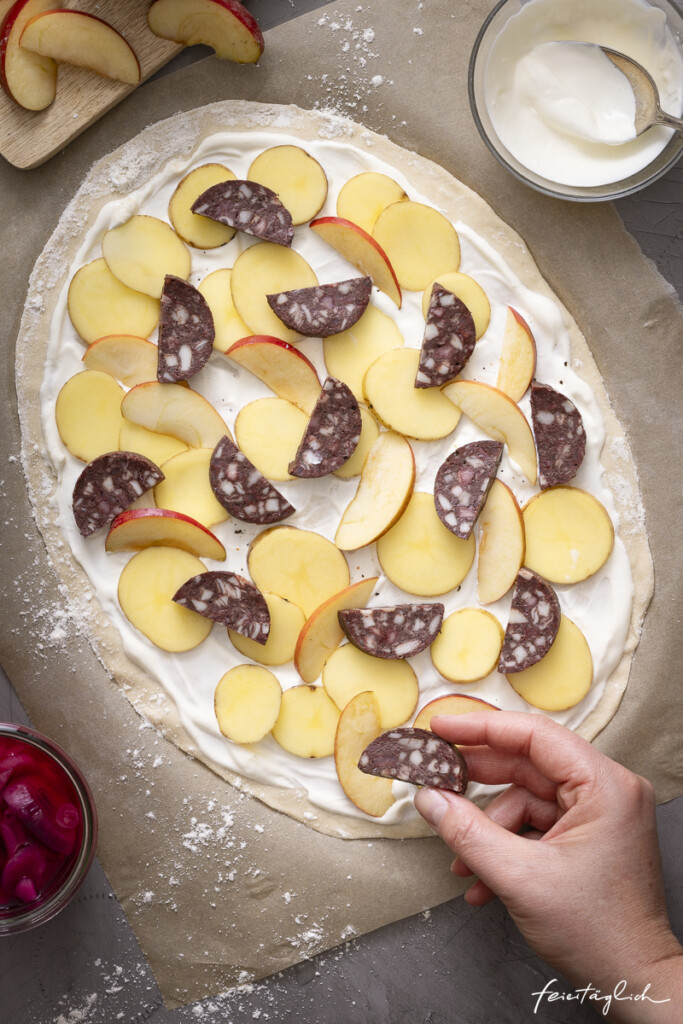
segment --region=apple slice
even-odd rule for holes
[[[456,537],[440,521],[435,510],[433,497],[430,493],[414,492],[404,513],[398,521],[377,543],[377,554],[383,570],[391,582],[405,591],[416,596],[433,597],[443,594],[455,588],[464,580],[473,562],[476,544],[473,534],[467,541]]]
[[[213,449],[220,439],[226,435],[231,436],[225,423],[209,402],[196,392],[179,384],[153,381],[137,385],[126,394],[121,405],[121,411],[124,417],[131,422],[161,434],[170,434],[192,447]]]
[[[273,737],[282,748],[296,756],[307,758],[318,758],[330,756],[334,753],[335,737],[340,714],[337,707],[327,694],[323,687],[306,684],[301,684],[285,691],[282,696],[282,702],[279,716],[272,730]]]
[[[104,336],[91,344],[81,358],[86,368],[107,373],[129,388],[141,383],[155,380],[157,369],[157,347],[146,339],[130,335],[117,335]]]
[[[196,556],[177,548],[150,547],[135,554],[122,570],[118,586],[118,598],[122,611],[131,624],[160,649],[173,653],[191,650],[203,642],[212,630],[213,623],[195,612],[182,607],[173,601],[173,596],[187,579],[205,571],[205,566]]]
[[[132,423],[124,418],[121,423],[121,427],[117,448],[123,451],[131,451],[144,455],[160,467],[169,460],[180,453],[188,451],[188,446],[177,438],[170,435],[154,432]]]
[[[478,599],[483,604],[491,604],[503,597],[514,584],[525,556],[525,538],[524,523],[518,502],[509,487],[497,478],[493,483],[479,519],[480,533],[478,563]]]
[[[369,452],[379,436],[379,427],[375,419],[365,406],[359,405],[361,420],[361,432],[358,444],[352,456],[339,469],[335,470],[334,475],[343,479],[349,479],[361,473],[366,459]]]
[[[256,157],[252,163],[247,174],[247,179],[263,185],[274,191],[291,214],[293,225],[300,225],[309,221],[318,214],[326,200],[328,187],[327,177],[320,163],[301,147],[290,145],[283,145],[268,148]]]
[[[421,708],[414,722],[413,727],[431,730],[431,719],[436,716],[447,716],[487,711],[496,711],[501,709],[478,698],[459,694],[450,694],[436,698]]]
[[[614,540],[614,529],[606,509],[594,496],[576,487],[559,486],[539,493],[529,500],[522,510],[526,539],[525,565],[551,583],[564,584],[577,583],[595,574],[606,562],[612,551]]]
[[[300,335],[286,327],[270,308],[266,295],[317,285],[317,277],[305,259],[294,250],[272,242],[261,242],[250,246],[239,255],[233,267],[230,282],[232,298],[238,315],[248,326],[248,333],[271,336],[287,342],[294,342],[300,339]]]
[[[155,487],[154,496],[156,507],[184,514],[195,520],[207,529],[228,519],[228,513],[217,500],[210,485],[209,472],[212,450],[207,448],[190,448],[174,456],[160,466],[165,478]]]
[[[325,362],[329,373],[349,386],[358,401],[364,401],[363,388],[363,379],[368,368],[380,355],[404,345],[404,340],[395,322],[371,303],[363,315],[353,327],[332,337],[324,339],[323,347]]]
[[[449,399],[482,430],[489,436],[506,444],[510,458],[518,465],[531,484],[535,484],[537,479],[536,451],[532,432],[528,422],[519,408],[509,397],[495,387],[475,381],[456,381],[442,388],[442,393]]]
[[[193,213],[191,207],[200,195],[213,185],[229,180],[234,180],[236,176],[229,168],[217,163],[207,163],[192,170],[180,180],[171,198],[168,209],[169,219],[178,236],[186,243],[193,247],[206,250],[219,247],[230,241],[234,236],[236,229]]]
[[[55,411],[57,429],[64,444],[75,457],[87,463],[101,455],[118,449],[122,421],[121,408],[124,391],[109,374],[94,370],[85,370],[68,379],[57,396]]]
[[[408,198],[402,186],[389,176],[378,172],[362,172],[349,179],[342,187],[337,197],[336,212],[338,217],[352,222],[371,235],[378,217],[383,210],[392,204],[403,201]]]
[[[294,664],[304,682],[313,682],[318,678],[328,657],[338,647],[344,635],[338,620],[338,612],[345,609],[362,607],[367,603],[379,578],[373,577],[352,584],[323,602],[307,619],[299,635],[294,655]]]
[[[460,272],[440,273],[434,280],[429,282],[423,294],[422,303],[423,314],[426,319],[431,298],[433,285],[438,284],[455,295],[467,308],[473,317],[475,328],[475,336],[477,340],[484,334],[489,324],[491,312],[489,300],[480,285],[471,277]]]
[[[215,330],[214,349],[225,353],[234,343],[250,334],[250,330],[236,311],[232,298],[231,289],[231,269],[219,269],[209,274],[199,284],[198,289],[207,301],[213,317]]]
[[[515,691],[529,704],[544,711],[560,711],[574,706],[586,696],[592,684],[593,668],[590,649],[582,632],[572,620],[562,615],[557,636],[549,651],[539,662],[520,672],[506,675],[508,681]]]
[[[85,342],[92,343],[105,336],[118,335],[132,335],[146,339],[158,323],[160,307],[159,300],[132,289],[123,284],[112,274],[103,258],[99,258],[81,267],[74,275],[69,286],[67,304],[70,319],[76,331]]]
[[[222,734],[233,742],[244,745],[258,742],[268,735],[277,720],[281,708],[282,690],[279,682],[272,672],[259,666],[246,664],[237,666],[227,671],[221,678],[214,693],[214,708],[219,728]]]
[[[310,360],[290,344],[275,337],[253,335],[249,337],[243,337],[228,348],[225,355],[254,374],[279,397],[295,405],[309,417],[320,395],[320,384],[317,372]]]
[[[153,216],[143,215],[134,215],[127,221],[106,231],[102,239],[102,252],[108,268],[116,278],[129,288],[136,290],[157,299],[161,297],[166,276],[170,275],[187,280],[191,267],[189,251],[170,225]]]
[[[460,264],[460,245],[456,230],[445,216],[432,207],[412,201],[403,201],[392,204],[380,213],[373,228],[373,237],[385,253],[394,270],[400,286],[409,290],[420,290],[440,274],[457,271]]]
[[[26,49],[21,44],[21,37],[25,27],[32,18],[53,8],[53,0],[17,0],[6,11],[0,25],[0,83],[8,96],[25,109],[40,111],[49,106],[55,98],[57,82],[57,65],[55,61]]]
[[[262,592],[271,592],[292,602],[308,617],[327,599],[348,586],[350,581],[348,564],[342,552],[327,539],[314,532],[287,526],[278,526],[262,532],[252,542],[248,555],[248,566],[251,577]]]
[[[497,381],[495,385],[515,402],[519,402],[527,390],[535,373],[537,356],[535,340],[529,326],[522,316],[512,307],[508,305]]]
[[[363,381],[363,389],[366,402],[383,424],[403,435],[423,441],[439,439],[448,435],[454,431],[460,419],[460,413],[453,403],[437,388],[415,388],[415,381],[420,359],[420,351],[413,348],[397,348],[383,354],[368,368]]]
[[[465,684],[477,682],[487,676],[496,669],[503,641],[504,631],[498,619],[487,610],[476,608],[462,608],[449,615],[444,621],[440,632],[432,644],[430,651],[433,664],[437,671],[451,682]]]
[[[249,403],[240,410],[235,422],[235,433],[238,446],[250,462],[269,480],[284,481],[296,479],[289,473],[288,467],[295,457],[304,432],[308,424],[308,417],[299,408],[281,398],[262,398]]]
[[[392,780],[367,775],[359,770],[358,761],[363,751],[381,732],[379,705],[374,693],[367,691],[358,694],[350,700],[341,713],[336,732],[334,754],[338,779],[347,797],[363,812],[374,817],[382,817],[395,801],[392,795]]]
[[[215,535],[189,516],[163,508],[134,508],[121,513],[113,520],[104,547],[109,552],[128,550],[137,551],[152,547],[178,548],[200,557],[223,561],[226,556],[225,548]]]
[[[148,23],[151,31],[156,35],[187,46],[202,44],[213,48],[219,58],[238,63],[256,63],[264,50],[264,40],[257,22],[238,0],[155,0],[148,11]]]
[[[401,289],[395,273],[385,252],[373,237],[357,225],[340,217],[322,217],[311,222],[310,226],[321,238],[364,275],[371,277],[375,285],[392,299],[400,309],[401,303]]]
[[[409,500],[415,480],[415,463],[413,453],[408,441],[397,433],[383,432],[378,438],[366,456],[356,494],[343,513],[334,541],[341,550],[354,550],[369,544],[384,534],[399,519]]]
[[[263,596],[266,602],[270,618],[270,630],[265,644],[260,644],[228,628],[228,634],[233,645],[241,654],[264,665],[277,666],[292,661],[298,637],[305,622],[305,617],[301,609],[291,602],[275,594],[264,592]]]
[[[111,25],[92,14],[70,10],[50,10],[32,17],[21,34],[20,45],[27,50],[47,58],[84,68],[107,78],[133,86],[140,82],[140,66],[134,51],[122,36]]]
[[[393,728],[407,721],[414,712],[419,696],[419,688],[416,674],[407,660],[380,660],[359,650],[351,644],[345,644],[334,651],[325,662],[322,678],[325,690],[341,711],[359,693],[369,691],[375,694],[379,705],[380,722],[382,730]]]

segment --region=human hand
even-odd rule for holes
[[[451,870],[459,876],[479,875],[464,897],[471,905],[481,905],[499,895],[526,940],[539,955],[575,983],[588,984],[610,994],[623,979],[622,998],[614,1003],[611,1020],[673,1022],[683,1003],[683,951],[671,931],[665,905],[651,784],[608,758],[583,739],[544,716],[512,712],[478,713],[432,719],[432,731],[459,746],[468,763],[470,780],[494,785],[511,784],[483,810],[462,796],[446,791],[423,788],[414,797],[417,809],[457,855]],[[645,1001],[627,1001],[626,993],[639,993],[650,984]],[[517,836],[522,826],[532,830]]]

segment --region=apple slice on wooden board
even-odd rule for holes
[[[155,432],[134,424],[123,417],[117,448],[123,451],[132,451],[145,456],[160,467],[169,460],[180,453],[188,451],[188,446],[177,438],[170,435]]]
[[[360,692],[369,691],[374,693],[379,703],[381,729],[393,728],[407,721],[415,710],[419,695],[418,680],[412,667],[407,660],[380,660],[359,650],[351,644],[345,644],[334,651],[326,661],[322,674],[323,686],[340,711]]]
[[[309,417],[318,399],[321,386],[316,369],[307,357],[292,345],[275,337],[259,335],[253,335],[248,337],[242,337],[225,351],[228,357],[251,372],[279,397],[295,405]]]
[[[84,68],[104,77],[136,86],[140,80],[140,66],[135,52],[124,38],[111,25],[94,15],[84,12],[60,9],[47,11],[31,18],[21,34],[20,44],[22,48],[47,58]]]
[[[363,751],[381,732],[379,705],[374,693],[367,691],[358,694],[348,702],[341,714],[337,727],[334,752],[336,770],[340,784],[346,795],[359,809],[373,817],[382,817],[395,801],[392,795],[392,780],[367,775],[359,770],[358,761]]]
[[[274,191],[291,214],[293,226],[300,225],[308,222],[318,214],[327,199],[328,184],[327,177],[320,163],[302,148],[294,145],[282,145],[268,148],[257,156],[252,163],[247,174],[247,179],[263,185]]]
[[[606,509],[595,497],[582,489],[566,486],[559,486],[542,492],[529,500],[522,510],[526,539],[525,565],[551,583],[568,584],[580,582],[595,574],[606,562],[612,551],[614,540],[614,529]]]
[[[18,0],[4,10],[0,29],[0,83],[8,96],[25,109],[36,111],[43,110],[51,104],[56,95],[58,66],[55,61],[26,49],[21,44],[21,36],[28,22],[36,16],[52,9],[54,0]]]
[[[407,440],[395,432],[382,432],[369,451],[364,462],[356,494],[343,513],[335,538],[336,545],[342,550],[354,550],[371,543],[383,534],[399,519],[409,500],[415,477],[415,462],[413,452]]]
[[[135,508],[122,512],[113,520],[104,547],[109,552],[128,550],[138,551],[152,546],[159,547],[178,548],[200,557],[223,561],[226,556],[225,548],[216,536],[197,521],[184,514],[161,508]]]
[[[338,217],[353,222],[371,235],[378,217],[385,208],[395,203],[407,200],[407,196],[402,186],[389,176],[376,172],[362,172],[349,179],[342,187],[337,197],[336,212]]]
[[[370,408],[383,424],[405,436],[424,441],[439,439],[453,432],[460,419],[459,409],[437,389],[419,389],[414,386],[420,358],[419,350],[412,348],[396,348],[381,355],[366,371],[363,382],[364,397]]]
[[[437,210],[429,206],[409,200],[395,203],[389,206],[380,213],[373,227],[373,237],[385,253],[394,270],[400,286],[408,290],[419,291],[440,274],[457,271],[460,264],[460,247],[457,232],[448,219]]]
[[[234,236],[236,229],[202,216],[193,213],[191,209],[193,203],[211,186],[229,180],[233,180],[237,177],[230,169],[219,163],[207,163],[193,169],[180,180],[171,198],[168,209],[169,219],[174,229],[182,241],[193,247],[205,250],[220,247],[230,241]]]
[[[225,352],[240,339],[244,338],[250,334],[250,330],[240,317],[235,308],[231,292],[231,269],[219,269],[206,276],[199,285],[198,289],[208,302],[214,321],[215,334],[214,343],[214,349]]]
[[[504,635],[504,630],[498,619],[486,610],[475,608],[461,608],[445,618],[440,632],[432,644],[430,651],[433,664],[439,673],[451,682],[465,684],[477,682],[495,670],[499,658]]]
[[[289,472],[289,465],[295,457],[304,432],[308,424],[308,417],[301,409],[281,398],[262,398],[253,401],[242,407],[235,420],[235,433],[238,446],[250,462],[269,480],[286,481],[296,479]]]
[[[506,444],[510,458],[518,465],[531,484],[536,484],[537,468],[536,450],[530,426],[518,406],[506,395],[495,387],[475,381],[456,381],[442,388],[442,394],[448,398],[489,436]]]
[[[156,378],[158,352],[156,346],[144,338],[128,335],[111,335],[100,338],[89,346],[81,359],[88,369],[102,371],[120,381],[125,387],[130,388],[140,383],[152,381]]]
[[[485,701],[468,695],[454,694],[437,697],[421,708],[413,724],[414,728],[431,729],[431,719],[436,716],[446,716],[488,711],[496,711],[501,709]]]
[[[467,308],[470,312],[474,321],[475,329],[475,336],[477,340],[484,334],[489,324],[491,312],[489,300],[480,285],[470,276],[459,272],[441,273],[433,280],[428,283],[423,293],[422,302],[423,315],[426,319],[431,298],[433,285],[438,284],[448,291],[452,292]]]
[[[356,224],[339,217],[322,217],[311,222],[310,226],[321,238],[364,275],[371,277],[375,285],[392,299],[399,308],[401,307],[401,290],[395,273],[387,255],[374,238]]]
[[[64,444],[75,457],[87,463],[99,456],[118,449],[122,421],[121,407],[125,392],[110,374],[94,370],[85,370],[66,380],[57,397],[55,411],[57,429]]]
[[[405,591],[418,596],[433,597],[446,593],[459,585],[468,573],[473,561],[476,547],[474,534],[467,541],[456,537],[440,521],[435,511],[433,495],[423,492],[414,492],[399,521],[377,541],[377,554],[383,570],[391,582]]]
[[[496,386],[515,402],[519,401],[527,391],[535,372],[537,355],[535,340],[530,328],[522,316],[512,307],[508,305]]]
[[[102,239],[103,256],[110,271],[124,285],[157,299],[161,297],[166,276],[170,275],[186,280],[190,274],[191,262],[189,251],[170,225],[155,217],[147,215],[134,215],[129,220],[105,232]]]
[[[264,40],[258,24],[254,18],[238,0],[154,0],[148,12],[148,23],[151,31],[156,35],[187,46],[202,44],[211,47],[219,58],[238,63],[256,63],[264,50]]]
[[[76,331],[85,342],[92,343],[108,335],[133,335],[146,339],[157,326],[160,309],[159,299],[151,297],[124,285],[112,274],[104,258],[99,258],[81,267],[74,275],[68,290],[67,305],[69,316]],[[156,367],[152,379],[156,376]]]
[[[344,635],[338,620],[338,612],[345,609],[362,607],[368,603],[379,577],[372,577],[352,584],[323,602],[309,617],[302,628],[297,641],[294,656],[294,664],[304,682],[313,682],[318,678],[328,657],[338,647]]]
[[[150,547],[134,555],[122,570],[118,586],[118,598],[122,611],[131,624],[160,649],[173,653],[185,651],[195,648],[204,641],[211,631],[213,622],[173,602],[173,596],[187,579],[205,571],[205,566],[196,556],[177,548]]]
[[[294,250],[272,242],[259,242],[248,247],[238,256],[232,269],[230,284],[233,302],[238,315],[248,326],[248,333],[271,336],[291,343],[300,340],[300,335],[286,327],[269,306],[266,295],[306,287],[311,287],[319,284],[316,275],[304,258]]]
[[[478,599],[483,604],[490,604],[502,598],[514,584],[525,555],[525,533],[522,512],[511,489],[497,478],[493,483],[485,504],[479,518],[480,532],[478,562]]]
[[[404,346],[404,340],[395,322],[371,303],[363,315],[353,327],[332,337],[324,339],[323,348],[325,363],[330,374],[346,383],[351,389],[358,401],[364,401],[363,386],[363,379],[368,368],[380,356],[386,352]]]
[[[379,436],[379,427],[375,419],[365,406],[359,405],[361,420],[361,432],[358,444],[352,456],[338,469],[334,471],[334,475],[343,479],[349,479],[361,473],[367,456],[370,450]]]
[[[177,383],[162,383],[153,381],[137,385],[127,393],[121,404],[121,413],[129,421],[157,433],[172,435],[192,447],[213,449],[220,439],[226,435],[231,436],[225,423],[209,402],[196,392]]]
[[[574,706],[586,696],[592,684],[593,672],[591,652],[585,637],[572,620],[562,615],[557,636],[549,651],[539,662],[520,672],[508,674],[506,678],[515,691],[529,704],[544,711],[560,711]]]
[[[219,728],[222,734],[233,742],[244,745],[260,741],[271,731],[279,715],[282,697],[282,690],[279,682],[273,673],[260,666],[246,664],[233,667],[221,677],[214,694],[214,708]]]
[[[293,660],[298,637],[306,620],[302,610],[291,602],[275,594],[264,592],[263,596],[266,602],[270,618],[270,629],[266,643],[262,645],[228,628],[228,634],[233,645],[241,654],[264,665],[277,666]]]
[[[350,579],[348,564],[342,552],[332,543],[317,533],[288,526],[278,526],[262,532],[252,542],[248,555],[248,569],[253,580],[262,592],[271,592],[291,601],[301,609],[307,618],[326,600],[349,585]]]
[[[207,529],[228,519],[228,513],[217,500],[210,485],[209,472],[212,450],[207,448],[190,448],[164,462],[161,467],[165,478],[155,487],[154,497],[157,507],[186,515],[197,521]]]
[[[317,758],[331,756],[334,752],[335,738],[340,712],[323,687],[306,684],[302,684],[288,689],[283,693],[280,713],[272,732],[273,737],[283,749],[297,756],[307,758]]]

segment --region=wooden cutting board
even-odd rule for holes
[[[39,112],[25,110],[15,103],[0,88],[0,154],[14,166],[25,169],[35,167],[43,163],[137,87],[113,81],[72,65],[60,64],[56,98],[48,108]],[[109,23],[124,36],[135,52],[141,67],[141,82],[146,80],[183,48],[177,44],[161,39],[152,34],[147,25],[147,3],[142,0],[55,0],[55,7],[81,10],[98,16]]]

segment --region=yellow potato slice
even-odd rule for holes
[[[133,288],[149,296],[160,299],[166,275],[173,275],[186,280],[190,274],[191,264],[189,251],[169,224],[154,217],[146,215],[135,215],[127,221],[105,232],[102,241],[102,252],[108,268],[116,278],[129,288]]]
[[[252,333],[236,311],[232,298],[231,287],[231,269],[219,269],[206,276],[197,288],[207,301],[213,317],[214,322],[215,334],[213,347],[218,351],[226,352],[234,342],[248,336]]]
[[[132,451],[143,455],[160,467],[167,461],[179,454],[188,450],[188,446],[177,438],[170,435],[154,432],[131,422],[123,418],[121,425],[118,448],[123,451]]]
[[[227,631],[233,645],[240,653],[263,665],[277,666],[292,661],[298,637],[306,620],[304,614],[299,607],[284,598],[272,593],[263,592],[270,616],[270,630],[266,643],[262,645],[232,630]]]
[[[312,287],[318,283],[315,273],[303,257],[294,250],[271,242],[257,242],[242,252],[233,265],[230,282],[233,302],[238,315],[249,327],[248,333],[268,335],[289,342],[300,340],[300,335],[285,326],[268,305],[266,295],[303,287]]]
[[[118,449],[122,422],[121,407],[124,391],[110,374],[94,370],[85,370],[66,381],[57,397],[55,411],[57,429],[64,444],[75,457],[87,463],[98,456]]]
[[[347,330],[324,339],[323,348],[325,362],[329,374],[347,384],[359,402],[364,402],[363,379],[368,368],[380,355],[404,345],[404,340],[395,322],[371,303],[355,325]]]
[[[351,644],[345,644],[334,651],[327,660],[323,669],[322,679],[325,690],[340,710],[344,709],[350,700],[362,692],[368,691],[374,693],[379,705],[380,723],[382,729],[390,729],[405,723],[413,713],[417,705],[419,690],[416,674],[408,661],[400,659],[392,660],[377,659],[359,650]]]
[[[366,407],[359,406],[361,417],[361,432],[359,442],[352,456],[344,465],[334,472],[334,475],[343,479],[349,479],[361,473],[366,458],[370,450],[379,436],[379,427],[375,419]]]
[[[214,698],[214,709],[221,733],[234,742],[241,744],[251,744],[263,739],[272,729],[279,715],[282,697],[281,686],[274,674],[261,666],[245,664],[234,667],[223,675],[216,688]]]
[[[431,718],[437,716],[466,714],[475,712],[496,711],[501,709],[480,699],[460,694],[450,694],[436,698],[421,708],[413,723],[413,727],[431,730]]]
[[[381,212],[373,228],[372,235],[387,255],[402,288],[410,290],[421,290],[440,274],[458,270],[460,263],[460,247],[457,233],[448,219],[434,208],[411,201],[393,203]]]
[[[219,247],[231,240],[237,230],[191,211],[192,204],[209,188],[224,181],[234,180],[236,176],[229,168],[217,163],[208,163],[194,169],[182,178],[171,197],[168,213],[170,221],[178,236],[189,245],[201,249],[210,249]]]
[[[114,334],[131,335],[146,338],[156,327],[159,317],[159,300],[123,284],[112,273],[102,257],[83,266],[74,274],[68,290],[67,305],[69,316],[76,331],[85,342],[92,343],[105,336]]]
[[[247,404],[239,412],[235,422],[235,433],[238,446],[244,454],[263,475],[272,480],[283,481],[295,479],[288,473],[288,466],[295,456],[302,437],[309,421],[305,413],[289,402],[280,398],[262,398]]]
[[[349,701],[341,713],[336,732],[334,754],[338,779],[347,797],[366,814],[375,817],[382,817],[395,801],[392,795],[392,780],[369,775],[358,769],[358,762],[363,751],[381,732],[379,705],[374,693],[367,691],[357,695]]]
[[[460,683],[473,683],[490,674],[497,666],[504,636],[504,630],[497,618],[486,610],[475,608],[463,608],[445,617],[440,632],[431,645],[430,651],[433,664],[439,673],[451,682]]]
[[[111,335],[100,338],[90,345],[83,356],[83,362],[88,369],[106,372],[129,388],[137,384],[156,379],[158,355],[157,346],[143,338],[127,335]]]
[[[591,652],[584,635],[572,620],[562,614],[556,638],[546,655],[534,665],[520,672],[507,674],[506,678],[515,691],[529,704],[544,711],[560,711],[574,706],[586,696],[592,684],[593,670]]]
[[[378,216],[383,210],[394,203],[406,200],[407,196],[402,186],[389,176],[378,172],[362,172],[349,179],[341,189],[337,198],[336,212],[337,216],[353,222],[371,235]]]
[[[606,562],[612,551],[614,540],[613,525],[605,508],[597,499],[587,492],[575,487],[559,486],[542,492],[531,499],[522,510],[526,539],[525,565],[552,583],[562,584],[579,582],[595,574]]]
[[[475,336],[478,340],[485,332],[490,321],[491,310],[489,301],[483,289],[472,277],[459,272],[441,273],[428,283],[423,295],[422,302],[423,314],[426,318],[431,297],[432,287],[436,283],[456,295],[468,309],[473,317],[475,328]]]
[[[330,756],[334,753],[335,736],[340,714],[338,709],[322,687],[303,684],[284,691],[279,717],[271,733],[281,747],[294,755],[307,758],[316,758]]]
[[[419,350],[412,348],[398,348],[385,353],[375,360],[365,373],[363,387],[365,399],[371,409],[384,425],[405,436],[421,440],[433,440],[445,437],[454,431],[460,419],[460,410],[437,388],[418,388],[414,386],[420,355]]]
[[[316,216],[324,204],[327,196],[328,184],[326,175],[321,165],[301,147],[290,145],[282,145],[269,148],[256,157],[252,163],[247,174],[247,178],[263,185],[275,192],[291,215],[293,224],[298,225],[306,223]]]
[[[274,527],[259,534],[251,544],[248,555],[248,567],[252,580],[261,591],[274,593],[297,605],[307,618],[327,599],[349,585],[350,578],[348,565],[342,552],[327,539],[314,532],[286,526]]]
[[[154,498],[156,506],[190,516],[207,528],[225,521],[229,518],[228,513],[217,500],[212,490],[209,478],[209,467],[213,450],[209,448],[190,448],[172,457],[160,466],[165,477],[154,489]]]

